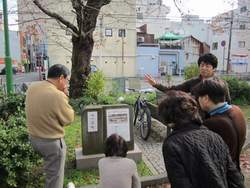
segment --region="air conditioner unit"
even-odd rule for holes
[[[144,42],[144,37],[137,37],[137,41],[140,42]]]
[[[161,73],[166,72],[167,72],[167,66],[160,66],[160,71]]]

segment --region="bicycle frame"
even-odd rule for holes
[[[143,91],[139,90],[139,94],[135,103],[134,110],[133,124],[136,125],[137,118],[138,116],[138,120],[139,124],[137,127],[138,128],[140,128],[141,136],[143,140],[147,140],[147,139],[149,136],[151,128],[151,115],[150,111],[147,107],[146,103],[144,102],[147,100],[144,96],[143,100],[140,95],[140,93]],[[135,93],[135,89],[127,89],[129,90],[133,90]],[[152,92],[145,91],[145,93],[150,93]]]
[[[141,98],[139,94],[137,101],[139,112],[138,110],[139,114],[138,113],[139,117],[139,122],[141,120],[142,116],[143,113],[146,106],[146,105]],[[142,106],[142,110],[141,112],[141,108]]]

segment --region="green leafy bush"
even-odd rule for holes
[[[228,83],[229,90],[231,98],[231,100],[232,104],[241,105],[246,104],[250,104],[250,85],[244,80],[240,82],[237,77],[229,77],[225,78],[221,78]]]
[[[7,96],[4,92],[0,92],[0,102],[1,100],[0,109],[0,119],[4,119],[2,120],[7,121],[10,115],[15,113],[15,112],[19,110],[24,109],[25,105],[24,103],[25,99],[25,95],[23,94],[21,95],[12,93]]]
[[[164,76],[163,75],[163,79],[168,83],[169,86],[170,84],[170,82],[172,78],[172,75],[168,73]]]
[[[87,105],[97,105],[97,103],[96,99],[95,99],[91,97],[80,97],[82,98],[74,99],[69,99],[69,103],[72,107],[74,110],[76,114],[80,114],[81,110],[82,109]]]
[[[103,72],[98,70],[96,73],[92,74],[91,75],[88,79],[86,79],[87,88],[84,91],[84,92],[87,97],[91,97],[95,99],[97,99],[97,97],[101,95],[105,95],[106,87],[106,83],[107,85],[108,80],[104,74]]]
[[[1,102],[0,105],[1,112],[0,129],[0,168],[1,174],[0,179],[1,183],[1,187],[16,187],[22,182],[31,180],[32,176],[30,176],[30,170],[36,166],[41,162],[41,158],[35,153],[28,139],[27,127],[26,122],[24,107],[25,95],[9,94],[8,96],[1,92],[0,97]],[[8,115],[4,115],[5,112]]]
[[[122,95],[122,91],[121,88],[117,82],[113,81],[111,81],[109,85],[108,90],[109,96],[116,97],[121,96]]]
[[[111,96],[105,96],[107,95],[103,96],[99,96],[97,100],[98,102],[98,104],[104,105],[107,104],[105,105],[112,104],[116,104],[117,102],[116,98],[115,98]]]
[[[199,75],[200,74],[200,70],[198,64],[196,63],[192,63],[191,65],[185,66],[185,72],[184,70],[185,74],[184,79],[187,80],[188,80]]]

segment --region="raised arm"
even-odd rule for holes
[[[153,77],[150,77],[152,76],[148,74],[144,76],[145,81],[144,79],[144,81],[148,83],[152,86],[155,86],[156,84],[156,82]]]

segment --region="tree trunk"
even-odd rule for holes
[[[86,84],[86,80],[91,72],[90,61],[92,54],[94,43],[93,36],[93,32],[96,26],[97,17],[98,17],[101,7],[111,2],[111,0],[88,0],[86,7],[82,8],[74,7],[77,13],[77,23],[79,31],[78,33],[79,37],[72,35],[73,50],[72,53],[72,64],[70,84],[69,93],[69,97],[75,99],[84,96],[84,90],[87,86]],[[82,35],[82,32],[86,34],[87,35]]]
[[[81,44],[80,43],[80,39],[76,37],[72,37],[73,46],[72,57],[72,65],[70,83],[69,93],[69,97],[74,99],[82,97],[84,92],[83,89],[87,88],[86,87],[85,81],[86,79],[89,75],[91,71],[90,65],[90,61],[92,53],[94,42],[92,36],[89,35],[82,39],[83,40]]]

